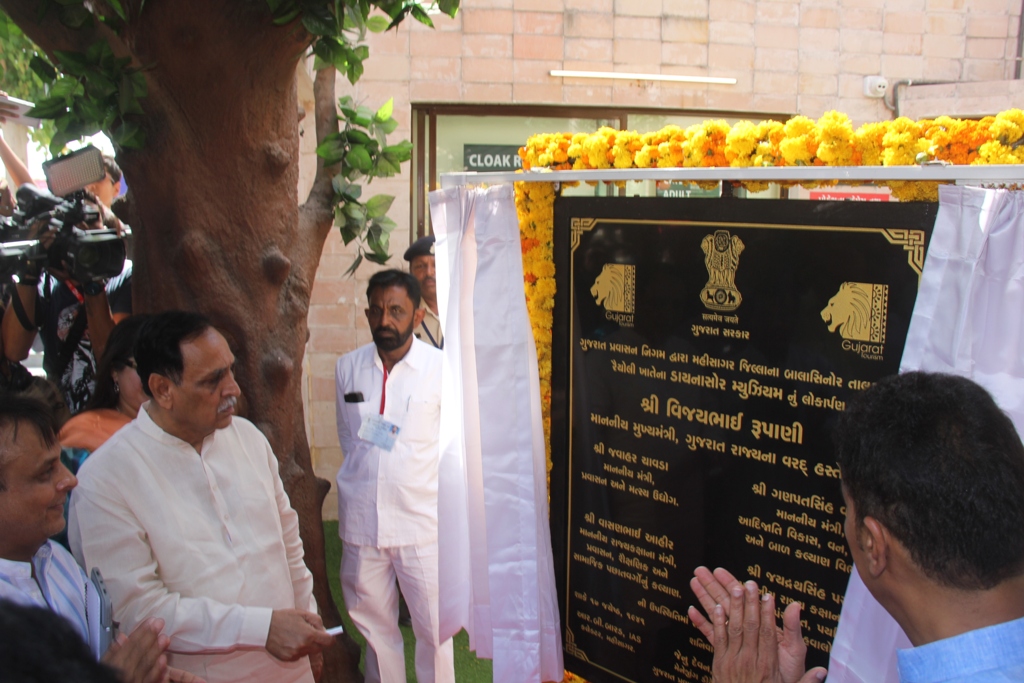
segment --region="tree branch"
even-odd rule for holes
[[[95,19],[90,29],[72,29],[61,23],[54,4],[40,20],[38,13],[38,0],[0,0],[0,6],[8,15],[15,24],[53,60],[59,64],[59,60],[54,57],[54,51],[63,51],[84,53],[92,43],[99,39],[106,40],[117,57],[135,57],[116,33],[107,26]]]
[[[340,164],[325,166],[323,159],[317,157],[316,175],[308,196],[300,208],[300,220],[299,227],[301,238],[309,241],[309,247],[319,254],[333,224],[334,193],[332,179],[340,169]],[[329,134],[338,132],[335,91],[336,71],[334,67],[330,66],[317,71],[314,81],[314,119],[316,130],[316,138],[318,146]]]

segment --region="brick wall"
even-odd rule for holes
[[[393,136],[410,138],[411,102],[438,102],[575,104],[747,111],[755,121],[761,112],[791,112],[816,117],[833,108],[848,113],[856,123],[891,118],[882,101],[862,96],[864,75],[882,75],[889,80],[998,81],[1012,78],[1021,0],[470,0],[464,0],[456,20],[434,15],[435,31],[409,20],[397,31],[369,37],[371,54],[362,80],[354,87],[339,78],[338,94],[349,92],[372,108],[393,97],[400,126]],[[334,426],[333,368],[336,357],[370,340],[363,313],[369,266],[362,266],[354,279],[342,277],[353,257],[336,232],[329,238],[313,292],[306,363],[307,423],[317,471],[331,481],[342,459]],[[724,76],[738,79],[735,86],[551,78],[552,69]],[[383,192],[397,196],[390,215],[400,224],[392,238],[392,265],[405,266],[400,256],[408,244],[409,168],[399,178],[375,181],[363,194]],[[977,105],[983,85],[923,91],[904,99],[949,100],[948,112]],[[1003,100],[988,99],[984,107],[1021,101],[1019,88],[1002,84],[988,90],[1006,94]],[[333,496],[325,504],[325,516],[337,516]],[[303,177],[309,178],[312,160],[306,147]],[[302,144],[312,137],[311,123]]]

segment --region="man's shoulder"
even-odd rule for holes
[[[48,547],[52,562],[62,567],[67,574],[72,574],[76,573],[83,577],[87,575],[72,554],[61,544],[49,538],[46,544]]]
[[[440,369],[443,363],[444,354],[442,350],[415,337],[409,354],[413,354],[411,359],[415,366],[431,370],[436,369]]]
[[[148,438],[140,429],[137,421],[132,421],[114,433],[83,462],[77,474],[80,489],[85,490],[91,488],[96,481],[106,481],[113,477],[125,476],[131,478],[144,460],[146,449],[139,449],[135,443],[140,438]]]
[[[227,429],[232,431],[242,440],[248,442],[252,441],[265,442],[269,442],[264,434],[254,423],[243,417],[236,415],[232,417],[230,425]]]
[[[372,361],[373,355],[376,350],[375,344],[370,342],[351,351],[340,356],[336,363],[336,368],[340,371],[344,368],[352,368]]]

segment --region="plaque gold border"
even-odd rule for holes
[[[640,225],[704,226],[714,227],[770,229],[881,234],[891,245],[902,247],[907,253],[908,266],[917,274],[920,285],[925,255],[925,231],[900,228],[881,228],[846,226],[812,226],[797,224],[675,220],[659,220],[570,217],[571,240],[569,258],[569,302],[571,307],[575,299],[575,262],[573,255],[581,243],[582,233],[591,231],[601,223]],[[637,683],[632,679],[627,678],[590,660],[585,651],[575,643],[574,635],[568,625],[571,590],[571,540],[572,524],[571,519],[573,479],[572,475],[573,441],[573,393],[570,388],[568,395],[568,453],[569,461],[567,470],[568,488],[566,542],[566,600],[565,604],[566,626],[566,636],[564,648],[569,654],[628,683]],[[573,387],[574,353],[570,351],[568,386]],[[575,316],[569,314],[569,338],[573,339]]]

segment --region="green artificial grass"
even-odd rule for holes
[[[352,623],[348,615],[341,592],[339,572],[342,549],[342,545],[338,533],[338,521],[325,521],[324,525],[326,557],[329,581],[332,595],[341,614],[345,630],[361,648],[360,670],[365,671],[365,640]],[[492,664],[490,660],[479,659],[468,649],[468,635],[464,630],[454,637],[454,656],[456,680],[460,683],[492,683]],[[405,646],[407,683],[416,683],[414,663],[414,637],[411,627],[401,627]]]

